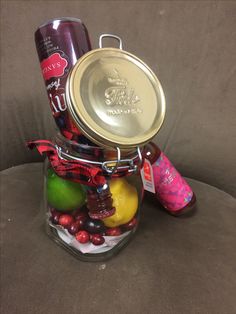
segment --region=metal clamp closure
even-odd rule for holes
[[[115,160],[111,160],[102,162],[80,158],[72,155],[67,152],[63,151],[61,147],[56,145],[55,145],[59,158],[65,160],[74,160],[80,163],[86,164],[87,163],[101,168],[107,175],[111,176],[116,173],[121,172],[125,172],[125,171],[130,174],[133,173],[137,172],[140,168],[142,164],[142,155],[139,147],[137,147],[137,156],[136,154],[133,158],[125,159],[121,159],[121,153],[120,148],[116,147],[117,153],[117,157]]]
[[[129,172],[127,173],[134,173],[138,171],[142,164],[142,155],[139,147],[137,147],[137,153],[138,153],[134,158],[130,159],[121,159],[121,153],[119,148],[117,147],[116,146],[117,152],[117,159],[113,161],[106,161],[102,163],[102,169],[106,171],[108,174],[112,175],[118,171],[116,170],[125,170]],[[136,159],[137,160],[137,156],[139,159],[137,164],[137,162],[135,163]],[[122,166],[122,164],[126,164],[126,166]]]

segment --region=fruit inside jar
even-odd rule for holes
[[[47,163],[45,186],[45,194],[47,213],[47,229],[48,233],[54,240],[80,259],[87,261],[101,261],[111,257],[127,244],[137,229],[139,218],[139,214],[142,195],[142,185],[140,177],[136,174],[125,177],[109,178],[103,186],[97,187],[91,187],[62,178],[55,173],[51,166]],[[96,198],[90,199],[95,194],[97,194]],[[98,196],[103,192],[103,198]],[[103,214],[98,215],[96,211]]]

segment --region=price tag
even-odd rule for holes
[[[148,191],[155,194],[155,189],[154,178],[152,166],[149,160],[145,159],[144,162],[143,168],[141,170],[141,175],[143,183],[144,190]]]

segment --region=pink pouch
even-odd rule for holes
[[[180,174],[174,167],[168,159],[162,152],[160,156],[157,160],[152,166],[154,179],[155,189],[156,196],[165,208],[171,211],[177,211],[185,207],[191,200],[193,196],[193,191],[185,180]]]

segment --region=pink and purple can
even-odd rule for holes
[[[65,87],[68,75],[71,69],[80,57],[92,49],[87,29],[81,20],[76,18],[57,18],[49,21],[39,27],[35,33],[35,41],[40,63],[42,73],[45,83],[51,109],[55,121],[61,133],[67,138],[80,143],[87,143],[90,141],[83,136],[78,128],[74,123],[70,116],[65,99]]]

